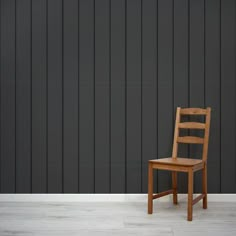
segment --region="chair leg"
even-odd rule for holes
[[[177,173],[178,172],[174,171],[172,173],[172,181],[173,195],[173,204],[177,204],[178,200],[177,199]]]
[[[148,168],[148,214],[152,214],[153,212],[153,170],[152,165],[153,164],[149,163]]]
[[[207,209],[207,167],[205,163],[203,170],[202,171],[202,189],[203,187],[202,191],[204,195],[205,194],[204,198],[203,199],[203,209]]]
[[[193,201],[193,170],[191,170],[193,169],[189,170],[188,175],[188,215],[187,219],[188,221],[192,221],[192,215],[193,203],[192,205]]]

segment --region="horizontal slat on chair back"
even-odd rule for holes
[[[178,137],[177,140],[178,143],[182,143],[195,144],[203,144],[204,142],[204,138],[202,138],[194,136],[181,136],[183,137]]]
[[[179,123],[178,126],[179,128],[186,129],[205,129],[206,126],[205,123],[195,122],[181,122],[183,123]]]
[[[207,114],[207,110],[206,109],[198,108],[181,108],[180,110],[180,114],[183,115],[205,115]]]

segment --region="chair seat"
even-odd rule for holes
[[[198,159],[181,158],[177,157],[177,158],[168,157],[170,158],[164,158],[151,160],[148,162],[160,164],[165,164],[179,166],[193,166],[197,165],[201,163],[203,163],[203,161]]]

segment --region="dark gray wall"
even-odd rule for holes
[[[176,106],[191,107],[212,107],[212,120],[209,153],[208,174],[209,192],[236,193],[236,159],[235,146],[236,142],[235,57],[235,29],[236,5],[235,0],[72,0],[0,0],[0,76],[1,91],[0,102],[0,158],[0,189],[2,193],[78,193],[138,193],[147,191],[147,161],[152,158],[169,156],[171,152],[174,118]],[[155,177],[155,190],[161,191],[168,188],[171,179],[169,173],[160,171]],[[194,147],[187,148],[181,147],[181,155],[192,157],[201,150]],[[180,192],[186,190],[186,174],[180,174],[179,179]],[[199,192],[201,188],[201,176],[196,173],[195,184],[195,191]]]

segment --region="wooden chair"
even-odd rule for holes
[[[188,172],[188,201],[187,220],[192,222],[192,209],[194,204],[203,199],[203,208],[206,209],[207,207],[207,158],[208,148],[209,132],[210,122],[211,108],[204,109],[198,108],[183,108],[177,107],[176,119],[174,137],[173,146],[172,157],[168,158],[163,158],[159,159],[149,160],[148,171],[148,214],[152,214],[153,210],[153,200],[169,194],[173,194],[173,203],[177,205],[177,172]],[[172,189],[153,195],[153,169],[167,170],[172,171]],[[194,144],[203,144],[202,159],[195,159],[183,158],[177,157],[179,143]],[[202,194],[197,197],[193,200],[193,186],[194,172],[202,169]],[[179,129],[199,129],[204,130],[204,138],[193,136],[179,136]],[[205,123],[195,122],[181,122],[181,115],[205,115]]]

